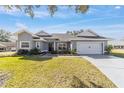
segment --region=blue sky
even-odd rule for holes
[[[78,30],[82,29],[87,30],[85,29],[90,29],[101,35],[112,38],[120,39],[124,38],[124,6],[104,6],[98,5],[96,6],[90,6],[90,7],[87,13],[83,14],[78,14],[73,11],[69,8],[64,6],[59,6],[59,10],[57,11],[53,17],[50,16],[48,10],[47,12],[46,6],[42,6],[41,8],[37,9],[34,10],[35,14],[35,16],[33,19],[24,13],[16,9],[14,9],[11,11],[7,11],[1,7],[0,8],[0,28],[4,29],[11,32],[15,32],[22,28],[28,29],[30,31],[34,33],[39,32],[37,31],[43,30],[49,33],[63,33],[67,31],[68,30]]]

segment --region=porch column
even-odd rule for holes
[[[54,52],[56,49],[56,42],[54,40]]]
[[[104,54],[105,50],[104,41],[102,44],[103,49],[102,54]]]
[[[74,49],[73,48],[72,43],[70,43],[70,50]]]

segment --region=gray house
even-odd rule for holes
[[[114,49],[124,49],[124,40],[110,40],[109,42],[108,40],[108,45],[112,45]]]
[[[68,34],[64,33],[66,34],[49,34],[43,31],[41,31],[35,34],[30,33],[30,32],[25,30],[21,30],[16,33],[17,37],[17,50],[21,49],[25,49],[29,50],[36,47],[37,48],[41,50],[42,51],[62,51],[71,50],[75,49],[78,54],[104,54],[105,47],[107,44],[108,39],[104,37],[100,36],[97,34],[89,30],[84,31],[81,33],[75,36]]]
[[[16,43],[14,42],[0,42],[0,52],[11,51],[16,51]]]

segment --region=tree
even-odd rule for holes
[[[11,34],[11,33],[6,31],[2,29],[0,29],[0,41],[4,42],[8,42],[10,38]]]
[[[105,49],[108,55],[109,54],[110,54],[113,48],[113,46],[112,45],[108,45],[108,47],[107,45]]]
[[[35,16],[34,11],[34,9],[42,7],[39,5],[6,5],[2,7],[6,8],[4,9],[13,10],[11,9],[15,8],[19,10],[24,12],[33,18]],[[89,8],[89,6],[87,5],[73,5],[69,6],[69,4],[67,7],[74,9],[75,12],[78,13],[86,13]],[[56,5],[48,5],[47,8],[51,16],[53,16],[58,9],[58,6]]]

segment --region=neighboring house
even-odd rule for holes
[[[17,50],[21,49],[25,49],[29,50],[36,47],[37,48],[41,50],[42,51],[46,50],[49,51],[62,51],[73,50],[75,49],[78,54],[104,54],[105,47],[107,44],[108,39],[104,37],[100,36],[93,32],[89,30],[81,32],[81,33],[76,36],[71,35],[64,33],[66,34],[49,34],[43,31],[41,31],[35,34],[33,34],[25,30],[21,30],[16,33],[17,37]]]
[[[112,45],[114,49],[124,49],[124,40],[110,40],[112,41],[108,41],[108,45]]]
[[[16,43],[14,42],[0,42],[0,52],[11,51],[16,51]]]

